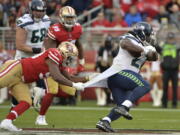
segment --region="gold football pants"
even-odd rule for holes
[[[58,90],[61,90],[66,93],[73,96],[75,95],[76,89],[75,88],[60,84],[58,82],[54,81],[52,77],[47,77],[49,78],[45,79],[46,89],[47,87],[47,93],[56,94],[58,93]]]
[[[25,101],[29,103],[31,106],[32,102],[31,96],[30,92],[30,89],[28,85],[29,84],[24,83],[22,79],[22,66],[20,62],[21,61],[12,60],[10,60],[6,62],[0,67],[0,88],[7,87],[9,87],[11,95],[15,97],[18,101]]]

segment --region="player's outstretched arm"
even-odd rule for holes
[[[63,70],[65,71],[62,71],[62,74],[70,80],[74,82],[85,82],[89,81],[89,78],[87,77],[80,77],[72,75],[70,75],[67,71]]]
[[[60,72],[59,67],[55,62],[49,59],[48,60],[47,58],[46,63],[48,66],[50,74],[54,80],[61,84],[68,86],[73,87],[78,90],[82,90],[80,91],[84,90],[84,84],[79,82],[77,83],[75,83],[70,80],[67,79],[69,78],[67,78]]]
[[[72,81],[69,80],[60,72],[59,67],[55,62],[49,59],[47,59],[46,62],[48,66],[50,74],[54,80],[61,84],[66,85],[72,87],[73,86]]]

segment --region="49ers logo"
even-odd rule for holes
[[[75,52],[74,51],[73,48],[70,44],[66,43],[67,47],[66,45],[68,51],[71,53]]]

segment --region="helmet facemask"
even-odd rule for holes
[[[141,23],[137,23],[134,28],[133,31],[136,35],[136,36],[140,41],[144,42],[148,42],[148,44],[151,39],[153,35],[153,30],[150,24],[143,22],[139,22]]]
[[[32,17],[35,22],[40,22],[43,18],[45,14],[46,10],[46,5],[44,1],[38,0],[34,0],[30,3],[29,7],[30,5],[30,12]]]
[[[33,12],[32,10],[32,16],[34,21],[36,22],[40,22],[43,18],[45,14],[45,11],[38,11],[34,10]]]

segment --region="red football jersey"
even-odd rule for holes
[[[44,52],[37,55],[33,57],[26,58],[21,60],[22,67],[24,80],[27,83],[33,82],[43,78],[46,77],[48,77],[50,73],[49,72],[48,66],[45,62],[46,59],[48,58],[55,62],[60,68],[60,70],[62,65],[63,59],[62,54],[55,48],[50,48]]]
[[[72,31],[67,31],[62,24],[58,23],[57,23],[53,25],[48,29],[48,36],[52,39],[57,41],[58,43],[58,44],[64,41],[68,41],[74,43],[75,43],[76,40],[79,39],[82,33],[82,26],[78,23],[77,23],[73,26]]]

